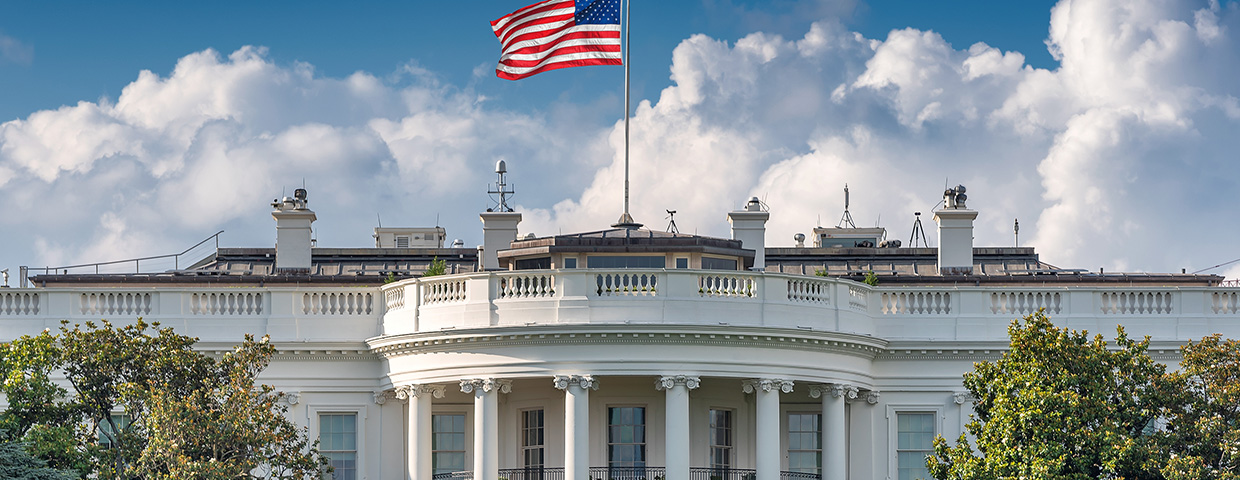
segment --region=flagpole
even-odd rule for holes
[[[630,30],[629,19],[630,0],[621,0],[624,8],[623,30],[624,34],[624,50],[623,54],[624,78],[624,201],[624,209],[621,217],[613,227],[633,229],[640,228],[642,225],[634,220],[630,213],[630,183],[629,179],[630,137],[630,47],[629,34]]]

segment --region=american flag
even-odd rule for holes
[[[524,78],[545,71],[569,67],[595,65],[622,65],[620,30],[621,0],[546,0],[525,7],[492,22],[493,31],[502,45],[502,53],[496,72],[498,77],[513,80]]]

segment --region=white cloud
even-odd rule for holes
[[[981,210],[975,236],[978,245],[1011,245],[1013,218],[1022,219],[1022,244],[1037,246],[1043,260],[1065,267],[1174,271],[1203,268],[1240,256],[1225,239],[1240,235],[1230,208],[1237,188],[1240,114],[1240,45],[1234,35],[1240,16],[1236,7],[1184,0],[1064,0],[1053,10],[1048,44],[1062,65],[1056,70],[1031,69],[1020,52],[1004,52],[982,43],[957,50],[935,33],[902,28],[881,39],[868,39],[831,21],[816,22],[798,39],[757,32],[730,44],[701,34],[686,39],[671,53],[672,86],[639,105],[632,120],[632,208],[637,220],[662,229],[666,209],[675,209],[681,230],[726,237],[725,213],[755,195],[772,205],[768,243],[790,245],[793,233],[836,223],[842,210],[842,186],[852,187],[851,212],[859,225],[886,224],[892,238],[907,239],[916,210],[934,235],[930,212],[946,183],[968,185],[971,207]],[[452,236],[480,243],[475,213],[489,206],[482,195],[495,159],[507,158],[525,216],[522,231],[543,234],[604,228],[620,215],[623,171],[622,124],[594,125],[581,113],[600,106],[557,104],[536,115],[505,111],[473,88],[448,85],[416,63],[385,80],[361,72],[345,78],[323,78],[308,65],[276,66],[260,48],[243,48],[225,58],[210,50],[185,56],[167,78],[144,71],[115,101],[84,102],[0,125],[0,185],[13,207],[0,212],[0,225],[25,234],[5,239],[29,245],[25,254],[72,262],[178,250],[223,227],[226,245],[271,245],[273,234],[265,201],[306,179],[318,217],[319,241],[326,246],[366,245],[374,213],[383,213],[385,224],[430,224],[438,213]]]
[[[34,53],[34,48],[0,32],[0,64],[9,63],[24,65],[28,65],[33,61]]]

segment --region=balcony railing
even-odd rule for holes
[[[756,471],[752,469],[720,468],[698,467],[694,467],[690,469],[690,480],[754,480],[756,477]]]
[[[507,469],[500,469],[497,477],[503,480],[562,480],[565,478],[564,469],[561,467],[550,468],[546,467],[531,467],[529,468]]]
[[[665,467],[590,467],[590,480],[660,480],[665,478]],[[562,467],[500,469],[497,476],[502,480],[562,480],[566,477]],[[690,471],[690,480],[755,480],[757,471],[751,469],[693,467]],[[809,473],[782,471],[780,475],[781,480],[819,480],[821,476],[815,473]],[[436,480],[473,479],[473,474],[469,471],[436,474],[432,478]]]
[[[590,467],[590,476],[592,480],[660,480],[665,478],[665,468],[661,467]]]

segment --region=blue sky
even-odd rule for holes
[[[208,48],[227,53],[246,45],[266,46],[276,63],[307,62],[323,76],[342,77],[359,70],[383,76],[411,63],[428,69],[452,84],[463,85],[474,82],[475,69],[491,67],[500,50],[488,22],[526,4],[525,0],[491,0],[472,2],[466,10],[457,2],[287,2],[96,2],[82,1],[46,2],[17,0],[0,7],[0,32],[33,50],[29,63],[0,62],[0,91],[8,92],[0,103],[0,120],[21,118],[36,110],[54,108],[104,96],[115,99],[141,69],[167,76],[178,57]],[[933,29],[959,49],[983,40],[998,49],[1021,51],[1033,67],[1052,68],[1056,65],[1044,46],[1052,1],[999,2],[979,0],[940,2],[880,0],[868,2],[705,1],[635,2],[633,98],[649,98],[668,84],[668,61],[671,51],[682,39],[699,32],[730,41],[757,30],[796,37],[812,23],[831,16],[869,38],[880,38],[893,28]],[[554,101],[585,102],[620,91],[616,69],[606,68],[540,76],[515,85],[487,74],[475,87],[498,102],[516,108],[542,109]]]
[[[851,186],[853,216],[859,225],[883,224],[892,238],[907,238],[914,211],[930,211],[946,184],[965,183],[979,215],[974,240],[989,247],[1013,244],[1012,220],[1021,220],[1021,245],[1037,247],[1043,260],[1062,267],[1134,271],[1194,271],[1240,257],[1231,239],[1240,236],[1231,206],[1240,187],[1240,82],[1240,8],[1234,0],[893,1],[701,0],[682,2],[637,2],[633,14],[633,209],[637,220],[662,229],[665,209],[675,209],[681,230],[728,237],[724,213],[759,195],[771,206],[768,245],[789,245],[793,236],[841,217],[843,183]],[[604,228],[618,216],[621,193],[621,68],[567,68],[515,82],[494,78],[499,49],[488,22],[524,5],[520,0],[474,2],[6,2],[0,5],[0,219],[0,268],[94,262],[176,252],[221,229],[224,246],[270,246],[274,237],[267,202],[304,181],[309,188],[320,246],[365,246],[378,214],[387,226],[440,224],[468,245],[482,243],[476,213],[488,207],[485,193],[495,159],[507,159],[525,235]]]

